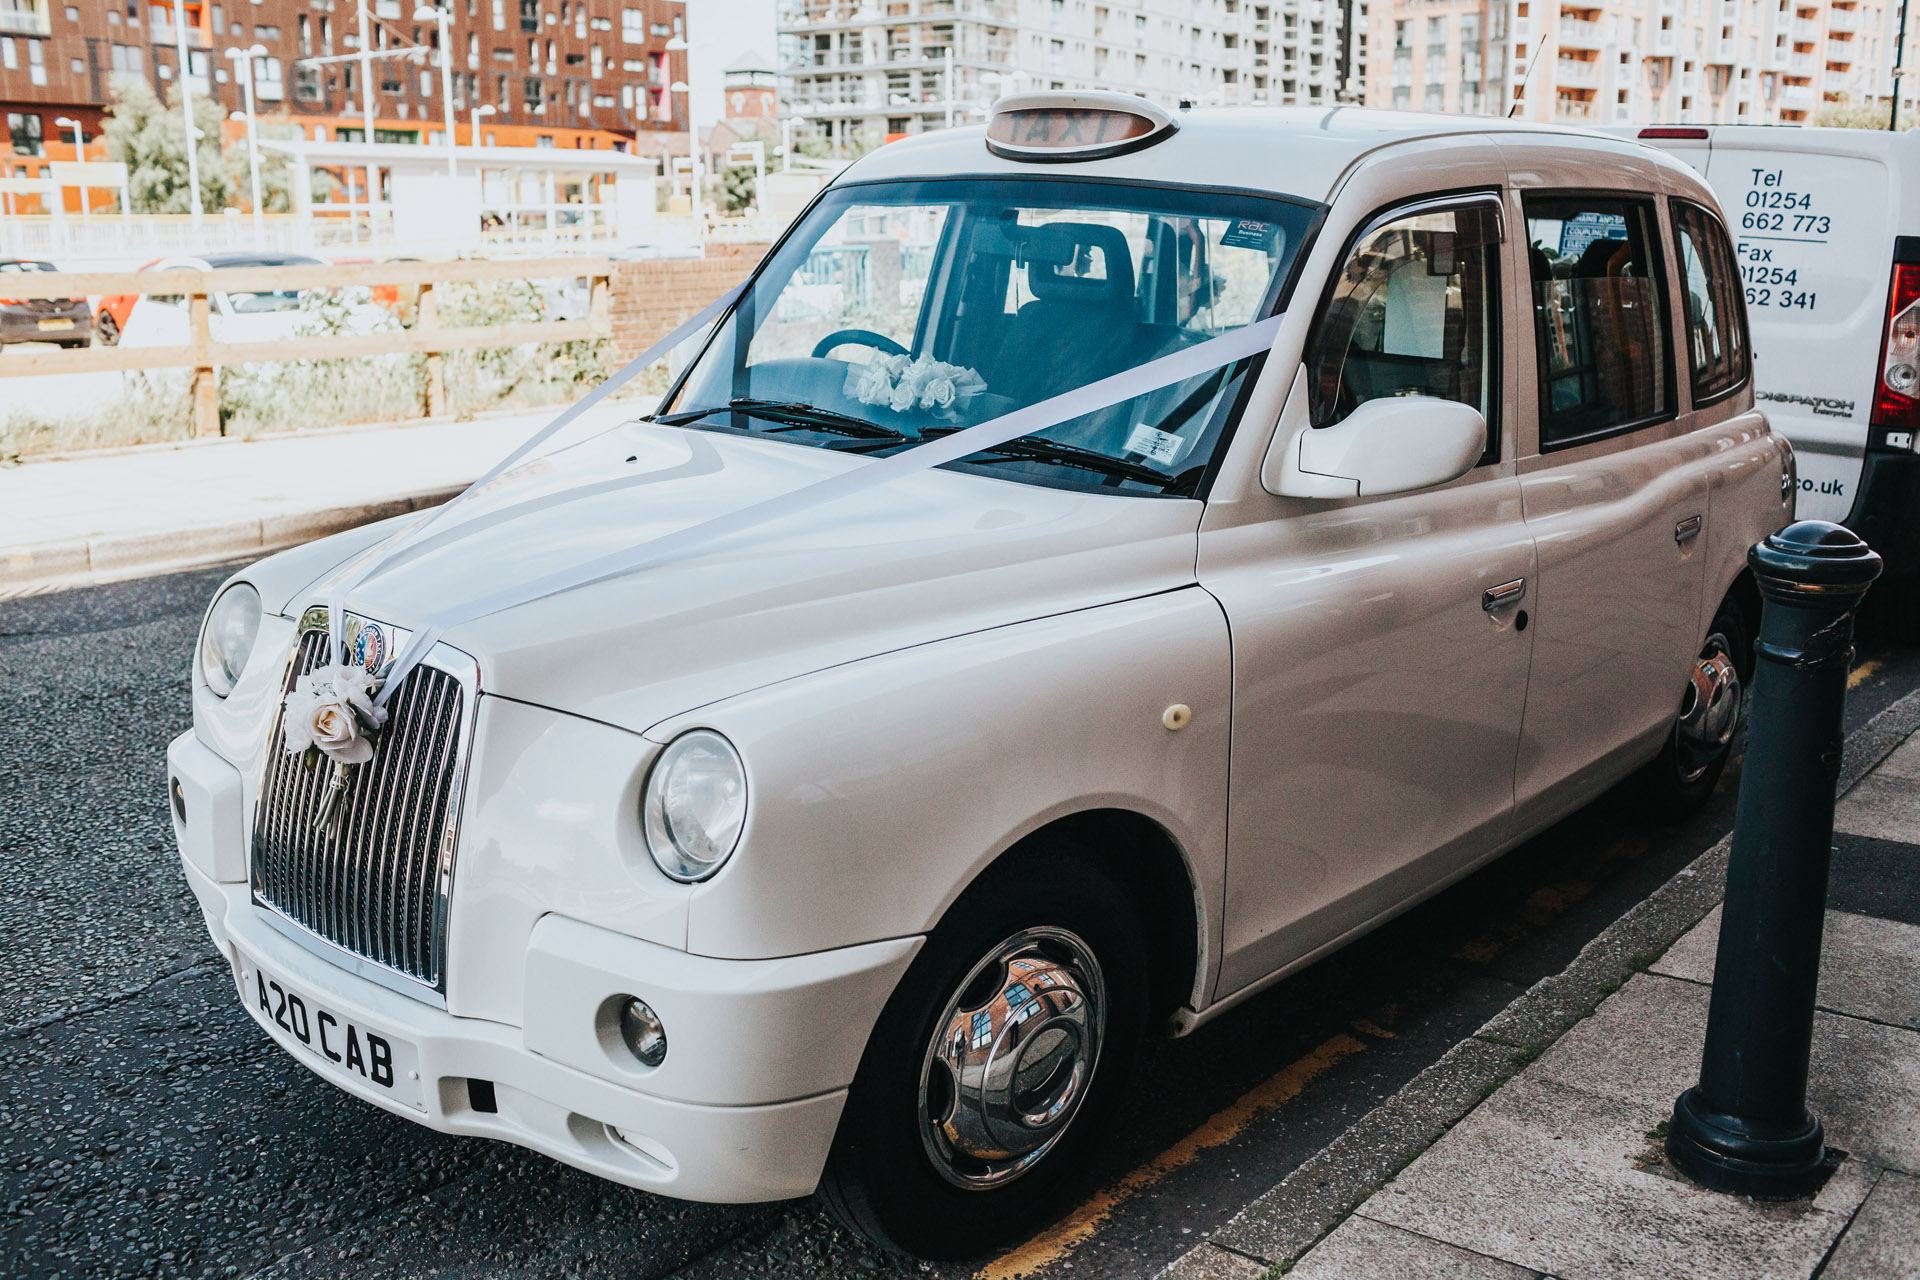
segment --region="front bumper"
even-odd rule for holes
[[[168,755],[183,869],[217,948],[230,965],[242,1005],[278,1044],[329,1082],[375,1105],[439,1131],[503,1139],[615,1182],[681,1198],[715,1202],[758,1202],[810,1195],[822,1170],[868,1030],[922,941],[906,938],[776,960],[736,961],[695,956],[552,914],[542,917],[524,951],[525,1012],[520,1025],[459,1015],[351,972],[327,945],[254,904],[245,876],[237,772],[187,734]],[[419,1079],[418,1107],[304,1048],[259,1008],[242,974],[260,969],[360,1029],[415,1046]],[[667,1061],[651,1072],[625,1053],[617,1032],[617,1011],[627,994],[641,995],[661,1014],[670,1040]]]

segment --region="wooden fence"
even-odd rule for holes
[[[455,350],[563,342],[612,336],[608,293],[614,265],[604,258],[569,257],[545,259],[479,260],[126,272],[13,273],[0,286],[8,297],[57,298],[136,294],[186,297],[191,330],[189,345],[170,347],[94,347],[72,350],[17,350],[0,355],[0,377],[179,368],[192,368],[192,423],[195,436],[219,434],[215,370],[223,365],[342,358],[403,352],[427,355],[426,411],[431,417],[444,411],[442,353]],[[415,323],[405,331],[307,336],[259,342],[215,342],[212,337],[210,294],[329,289],[383,285],[419,287]],[[584,318],[522,323],[440,327],[436,286],[458,283],[583,277],[591,280],[588,313]]]

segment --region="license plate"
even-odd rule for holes
[[[423,1110],[418,1054],[414,1044],[387,1033],[373,1030],[325,1007],[320,1001],[298,990],[285,980],[263,970],[241,956],[241,991],[274,1038],[293,1051],[310,1055],[323,1074],[350,1079],[372,1087],[410,1107]]]
[[[59,318],[55,319],[39,319],[38,328],[43,331],[62,330],[72,330],[75,326],[74,320],[70,318]]]

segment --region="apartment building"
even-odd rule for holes
[[[1824,106],[1885,99],[1890,90],[1898,0],[1560,0],[1372,0],[1375,19],[1363,101],[1372,106],[1504,115],[1596,125],[1697,124],[1810,124]],[[1901,96],[1910,102],[1919,86],[1909,74]]]
[[[1334,101],[1341,63],[1345,0],[783,0],[779,13],[780,67],[785,110],[801,123],[800,135],[826,139],[838,149],[864,149],[895,137],[954,124],[978,123],[993,100],[1008,93],[1045,89],[1093,88],[1139,94],[1172,109],[1180,104],[1272,104]]]
[[[368,45],[375,52],[419,50],[416,56],[378,58],[371,63],[375,141],[430,143],[444,134],[441,58],[450,56],[458,141],[468,143],[472,108],[489,105],[480,140],[491,144],[653,152],[687,125],[685,95],[670,91],[686,75],[685,53],[667,46],[686,34],[684,0],[440,0],[451,12],[449,49],[441,50],[437,21],[415,21],[416,0],[366,0]],[[339,57],[360,52],[361,15],[356,0],[74,0],[0,0],[0,109],[5,111],[13,156],[71,156],[73,131],[54,122],[63,117],[78,121],[88,141],[97,139],[117,74],[145,79],[163,97],[183,72],[193,95],[209,96],[230,111],[242,105],[228,49],[262,45],[267,52],[253,61],[256,108],[261,120],[295,124],[311,140],[363,139],[361,61]],[[174,20],[176,1],[186,26],[187,66],[180,68]]]

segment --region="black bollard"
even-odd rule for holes
[[[1750,718],[1699,1084],[1678,1096],[1667,1138],[1668,1155],[1679,1171],[1710,1189],[1781,1200],[1809,1194],[1825,1179],[1823,1126],[1806,1108],[1806,1087],[1825,906],[1847,674],[1852,656],[1853,611],[1881,569],[1881,559],[1853,531],[1825,521],[1801,521],[1751,547],[1748,557],[1764,599]]]

